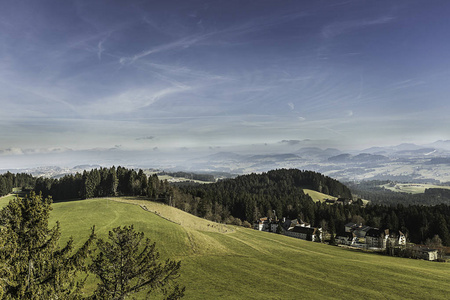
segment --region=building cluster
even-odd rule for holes
[[[404,233],[400,231],[391,231],[388,229],[384,230],[360,224],[352,223],[347,223],[345,227],[344,233],[336,235],[335,240],[338,245],[343,245],[356,248],[379,251],[386,251],[387,248],[393,251],[406,248],[406,237]],[[255,230],[277,233],[292,237],[310,241],[322,242],[323,237],[322,228],[312,227],[310,224],[298,219],[291,220],[286,218],[281,220],[265,217],[256,220],[253,226]],[[437,249],[432,249],[425,247],[413,246],[408,248],[410,257],[420,258],[427,260],[437,260],[439,256]]]
[[[284,235],[301,239],[305,240],[321,242],[322,240],[322,229],[320,228],[312,227],[310,224],[297,219],[292,220],[285,218],[281,220],[273,219],[265,217],[257,220],[253,225],[256,230],[271,232],[276,232]]]
[[[385,250],[388,244],[395,247],[406,245],[406,238],[404,234],[400,231],[394,232],[390,232],[389,229],[383,230],[360,224],[353,223],[349,223],[345,225],[345,233],[336,235],[336,242],[339,244],[362,248],[377,250]]]
[[[332,204],[348,205],[353,203],[353,200],[348,198],[339,198],[337,199],[325,199],[325,203],[334,205]]]
[[[407,245],[406,241],[406,237],[402,231],[391,231],[388,229],[382,230],[361,224],[349,223],[345,225],[345,233],[336,236],[336,243],[353,247],[374,250],[385,251],[387,248],[394,253],[398,250],[405,250]],[[437,249],[431,249],[427,247],[415,246],[408,247],[409,257],[418,258],[428,260],[437,260],[439,256]]]

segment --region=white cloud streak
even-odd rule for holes
[[[376,19],[368,20],[357,20],[349,21],[335,22],[327,25],[323,27],[321,33],[323,37],[327,39],[329,38],[333,38],[340,35],[369,26],[385,24],[391,22],[394,18],[391,16],[382,16]]]

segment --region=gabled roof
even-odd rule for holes
[[[317,228],[311,227],[295,226],[290,230],[293,232],[307,234],[311,234],[311,235],[315,233],[316,229]]]
[[[366,232],[370,230],[371,228],[372,230],[372,227],[365,225],[363,227],[362,225],[359,229],[359,230],[363,231],[367,231]]]
[[[377,228],[371,228],[367,231],[366,236],[370,237],[383,237],[384,235],[384,231]]]
[[[282,221],[282,225],[281,226],[285,229],[287,230],[290,226],[291,224],[291,220],[287,219],[283,222]]]
[[[400,231],[390,231],[389,236],[390,234],[390,237],[394,238],[398,238],[405,235],[404,234],[404,233]]]
[[[413,250],[421,252],[434,252],[439,250],[437,249],[436,249],[425,247],[416,246],[412,248],[414,249]]]
[[[345,233],[337,235],[339,237],[343,237],[350,241],[353,240],[354,237],[355,239],[356,235],[354,233],[350,232],[345,232]]]

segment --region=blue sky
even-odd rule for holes
[[[3,155],[51,151],[118,148],[133,150],[219,149],[255,145],[280,145],[281,141],[311,140],[321,147],[354,148],[399,144],[405,142],[426,143],[441,139],[450,139],[450,100],[450,46],[449,31],[450,1],[282,1],[278,0],[238,1],[14,1],[2,0],[0,4],[0,151]]]

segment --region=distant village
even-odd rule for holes
[[[336,235],[330,244],[334,244],[338,246],[375,252],[382,252],[394,256],[398,256],[435,261],[439,259],[439,250],[407,243],[405,234],[401,231],[393,232],[388,229],[382,230],[368,226],[351,222],[345,225],[344,231],[341,228],[342,233]],[[312,227],[310,224],[298,219],[291,220],[287,218],[280,219],[264,217],[256,220],[252,227],[256,230],[282,234],[291,237],[314,242],[324,242],[324,233],[322,228]]]

